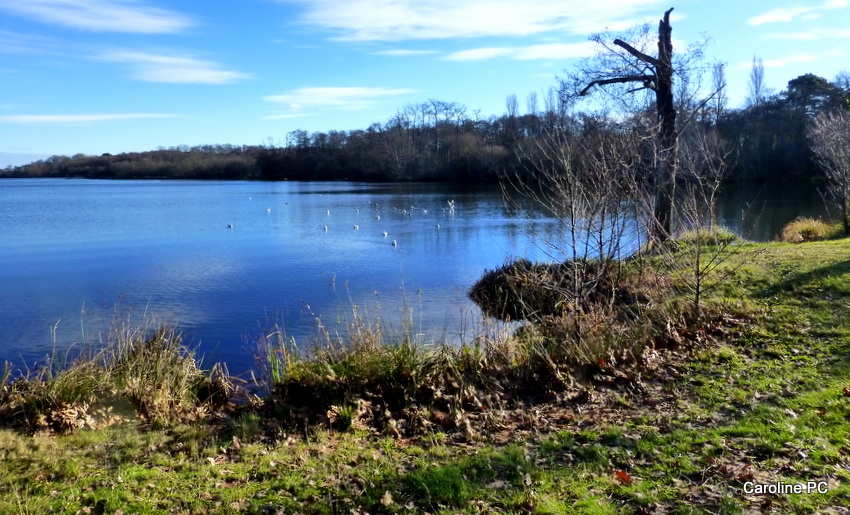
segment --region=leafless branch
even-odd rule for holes
[[[656,79],[655,75],[633,75],[631,76],[620,77],[605,79],[600,79],[592,81],[583,89],[579,93],[580,96],[585,96],[592,87],[596,85],[604,85],[617,83],[638,82],[643,82],[645,87],[640,89],[648,88],[654,90],[654,86],[650,86]]]
[[[616,45],[619,46],[640,60],[649,64],[656,67],[660,66],[661,64],[659,60],[640,51],[636,49],[632,46],[619,39],[616,39],[612,42]]]

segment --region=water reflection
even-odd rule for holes
[[[716,211],[720,224],[730,228],[747,239],[758,241],[771,241],[776,239],[785,225],[796,218],[807,217],[829,219],[835,214],[834,204],[825,201],[821,190],[817,185],[801,182],[788,184],[757,184],[751,183],[731,184],[722,190],[718,199]]]

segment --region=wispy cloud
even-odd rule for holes
[[[293,114],[305,113],[309,110],[319,108],[329,108],[345,110],[360,110],[372,107],[382,98],[403,95],[415,91],[410,89],[400,89],[377,87],[310,87],[296,89],[282,94],[266,96],[264,100],[282,105],[289,112],[273,116],[280,118],[289,117]]]
[[[796,19],[815,19],[822,16],[818,11],[845,8],[848,4],[848,0],[830,0],[818,6],[810,7],[797,6],[793,7],[782,7],[774,9],[760,15],[753,17],[748,20],[748,24],[752,26],[756,26],[769,23],[786,22],[790,22]]]
[[[832,60],[844,54],[839,51],[829,51],[818,54],[797,54],[775,59],[765,59],[762,63],[765,68],[779,68],[787,66],[794,63],[811,62],[823,59],[828,59]],[[742,61],[737,64],[735,68],[742,69],[750,69],[752,66],[752,61]]]
[[[445,60],[454,61],[475,61],[507,56],[512,53],[512,48],[508,47],[486,47],[459,51],[449,54],[445,58]]]
[[[518,60],[554,59],[558,60],[588,56],[594,53],[594,45],[588,41],[579,43],[561,44],[556,43],[514,47],[494,47],[473,49],[455,52],[447,55],[445,59],[451,61],[471,61],[488,59],[498,57],[506,57]]]
[[[390,41],[498,36],[527,36],[556,30],[585,35],[607,27],[613,30],[619,30],[633,26],[641,21],[650,7],[652,16],[657,15],[656,10],[664,4],[658,0],[609,0],[605,2],[566,2],[562,0],[528,0],[520,4],[513,0],[434,0],[426,2],[419,0],[278,0],[303,5],[305,10],[300,19],[302,23],[328,30],[341,40],[368,41]]]
[[[763,66],[766,68],[781,68],[793,63],[802,62],[809,62],[817,60],[818,56],[807,54],[798,54],[796,55],[788,56],[783,58],[763,60]]]
[[[0,0],[0,9],[24,17],[46,23],[90,31],[103,32],[146,33],[177,33],[195,24],[190,17],[173,11],[149,6],[133,0]]]
[[[835,51],[821,54],[799,54],[781,58],[764,60],[763,64],[765,68],[781,68],[793,63],[804,62],[811,62],[823,59],[833,59],[842,54],[839,52],[833,52]]]
[[[38,115],[0,115],[0,123],[19,124],[46,124],[69,125],[90,125],[105,122],[150,119],[157,119],[174,118],[178,115],[150,113],[124,113],[122,114],[60,114]]]
[[[754,26],[770,23],[783,22],[789,22],[794,20],[794,18],[810,11],[810,8],[800,7],[786,7],[775,9],[749,19],[747,24]]]
[[[374,55],[382,55],[398,57],[416,56],[434,54],[438,52],[431,50],[420,50],[398,49],[389,49],[391,50],[386,50],[374,52]]]
[[[850,28],[838,29],[832,29],[815,27],[805,31],[799,32],[777,33],[763,35],[764,39],[807,41],[842,38],[850,38]]]
[[[261,118],[265,120],[270,120],[291,119],[302,118],[312,116],[312,113],[298,112],[300,113],[290,113],[271,115],[265,116]]]
[[[101,55],[100,60],[128,63],[134,67],[133,77],[139,80],[151,82],[194,84],[223,84],[251,77],[247,74],[240,72],[222,69],[215,63],[190,57],[180,57],[142,52],[126,51],[116,51]]]
[[[38,54],[54,49],[57,43],[49,37],[21,33],[5,30],[0,30],[0,53],[13,54]]]

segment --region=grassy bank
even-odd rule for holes
[[[54,385],[62,370],[40,377],[42,404],[30,404],[26,382],[5,385],[0,408],[15,427],[0,430],[0,513],[657,513],[836,512],[850,504],[850,356],[850,240],[798,244],[742,244],[712,272],[724,275],[704,294],[701,317],[690,316],[690,295],[665,268],[643,278],[651,302],[627,312],[620,306],[609,307],[612,318],[543,319],[516,335],[489,334],[460,349],[426,346],[410,330],[389,336],[375,323],[353,318],[344,344],[329,336],[318,353],[303,357],[282,337],[266,341],[270,394],[242,407],[212,401],[227,381],[189,367],[193,380],[174,390],[181,403],[168,404],[163,377],[149,374],[142,363],[193,362],[170,333],[139,334],[89,363],[98,381],[86,388],[77,379],[70,398]],[[129,404],[127,415],[114,422],[61,424],[49,409],[82,409],[81,421],[110,398]],[[744,492],[745,483],[778,483],[824,482],[826,493],[763,495]],[[567,343],[581,333],[581,350]]]

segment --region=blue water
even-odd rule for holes
[[[249,182],[105,181],[50,179],[18,179],[0,181],[0,324],[3,329],[0,358],[28,368],[57,348],[61,350],[107,339],[111,323],[146,318],[179,325],[187,342],[198,346],[207,363],[224,360],[234,374],[254,367],[254,346],[258,337],[277,323],[301,346],[308,347],[316,338],[317,317],[332,331],[344,332],[343,320],[351,320],[353,304],[369,319],[381,317],[392,330],[401,331],[405,305],[412,310],[417,331],[427,338],[457,340],[482,321],[480,312],[466,297],[466,290],[488,268],[500,266],[508,256],[546,257],[527,237],[528,220],[506,210],[498,189],[461,192],[441,185],[379,185],[348,183]],[[551,229],[551,220],[534,221],[535,229]],[[453,212],[447,200],[455,200]]]

